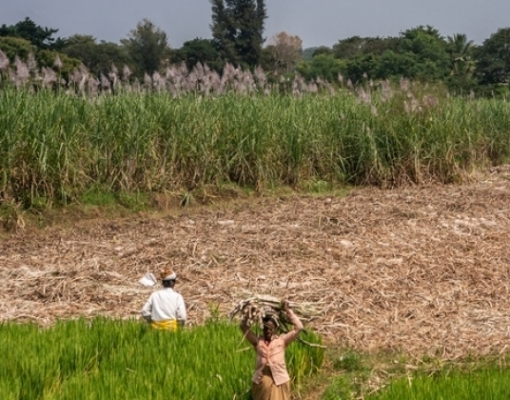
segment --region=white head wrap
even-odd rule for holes
[[[170,274],[162,278],[164,279],[161,280],[175,280],[176,278],[176,273],[172,271]]]

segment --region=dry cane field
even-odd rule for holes
[[[299,195],[242,197],[227,202],[217,201],[207,206],[193,205],[157,215],[138,215],[127,218],[86,220],[60,224],[40,231],[21,230],[0,240],[0,315],[2,321],[36,322],[44,326],[62,318],[102,315],[135,319],[151,290],[137,281],[148,271],[156,271],[163,265],[171,265],[178,273],[177,289],[186,299],[190,325],[200,324],[211,314],[211,306],[225,316],[241,300],[256,294],[266,294],[310,305],[315,311],[314,317],[306,323],[324,336],[326,343],[353,348],[362,351],[395,350],[410,354],[429,354],[452,360],[474,352],[480,355],[507,351],[510,335],[510,252],[508,248],[510,229],[510,168],[500,167],[460,185],[419,185],[394,189],[354,188],[344,196],[313,196]]]

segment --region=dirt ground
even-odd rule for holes
[[[510,230],[510,168],[501,168],[461,186],[433,185],[385,190],[370,188],[355,189],[344,197],[281,196],[251,198],[205,207],[180,208],[175,212],[157,216],[138,216],[126,219],[78,221],[37,232],[22,231],[0,240],[0,321],[33,321],[46,326],[60,318],[103,315],[126,318],[136,317],[153,288],[144,287],[137,282],[147,271],[156,272],[166,265],[172,266],[178,274],[176,289],[182,293],[187,304],[190,325],[200,324],[216,310],[226,316],[241,300],[256,294],[268,294],[300,304],[306,303],[315,310],[313,318],[305,323],[323,334],[328,342],[341,346],[347,345],[363,351],[397,350],[416,355],[427,354],[453,359],[470,353],[483,354],[505,352],[510,342],[510,251],[508,247]]]

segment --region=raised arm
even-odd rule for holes
[[[240,328],[243,333],[244,337],[255,347],[257,346],[257,342],[258,338],[257,337],[249,327],[246,323],[245,321],[241,321]]]
[[[297,338],[301,330],[303,330],[303,324],[292,310],[290,309],[289,302],[286,300],[283,305],[283,308],[292,323],[294,327],[292,330],[282,335],[286,346],[289,344]]]

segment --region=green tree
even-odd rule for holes
[[[309,61],[299,63],[296,67],[296,71],[306,79],[308,80],[320,78],[332,82],[337,82],[339,75],[345,75],[346,72],[345,61],[336,59],[331,55],[323,54],[319,54]]]
[[[365,81],[374,77],[378,68],[378,58],[370,54],[368,55],[356,56],[346,61],[346,74],[345,78],[351,80],[352,84],[357,84],[365,82]]]
[[[152,22],[147,19],[143,19],[143,21],[137,24],[137,27],[131,31],[127,39],[122,39],[121,42],[125,47],[129,56],[133,63],[137,75],[141,76],[145,73],[151,75],[160,69],[164,60],[170,56],[170,50],[165,32],[155,26]]]
[[[449,89],[458,94],[467,93],[476,88],[476,81],[474,77],[475,66],[474,53],[476,46],[473,41],[468,41],[466,34],[455,34],[452,36],[447,37],[447,51],[450,55],[451,67],[450,75],[446,79],[446,83]]]
[[[491,85],[500,84],[508,85],[510,81],[510,28],[504,28],[499,30],[486,39],[477,51],[476,74],[481,84],[486,85]]]
[[[322,54],[327,55],[334,55],[333,52],[332,48],[331,48],[327,46],[320,46],[314,48],[312,53],[310,59],[314,57]]]
[[[210,0],[212,5],[212,22],[211,26],[212,34],[216,47],[224,60],[235,65],[239,65],[243,67],[253,67],[260,64],[262,50],[262,46],[265,40],[263,36],[264,25],[267,14],[264,0]]]
[[[25,20],[19,22],[14,25],[8,26],[4,24],[0,27],[0,36],[4,37],[6,36],[23,38],[29,41],[40,49],[57,49],[63,45],[65,41],[59,38],[57,39],[52,36],[59,31],[56,29],[51,29],[46,27],[42,27],[34,23],[30,18],[26,17]]]
[[[36,56],[37,62],[40,67],[46,67],[54,70],[64,79],[68,80],[71,73],[80,67],[81,62],[77,59],[69,57],[65,54],[59,53],[55,51],[51,50],[39,50]]]
[[[28,65],[31,71],[45,67],[52,69],[56,72],[59,72],[61,77],[67,79],[70,73],[80,66],[80,60],[70,57],[65,54],[49,49],[39,49],[28,40],[18,37],[0,37],[0,49],[8,58],[12,66],[16,57]]]
[[[340,41],[334,45],[332,49],[333,53],[336,58],[345,59],[367,55],[382,55],[385,51],[398,49],[399,40],[398,38],[390,37],[386,38],[374,37],[364,37],[354,36]]]
[[[210,68],[220,73],[224,66],[224,62],[221,58],[219,51],[216,48],[213,40],[197,38],[190,41],[184,42],[181,48],[173,51],[171,58],[172,63],[178,63],[185,62],[188,70],[190,70],[199,63],[206,65]]]
[[[87,68],[91,72],[97,76],[101,74],[107,75],[112,69],[112,64],[120,68],[131,63],[125,47],[111,42],[102,41],[97,44],[95,37],[88,35],[75,35],[68,38],[61,52],[72,58],[79,59]]]
[[[317,47],[311,47],[303,49],[302,54],[302,56],[303,60],[307,61],[312,59],[316,50],[319,48]],[[323,46],[326,47],[328,46]]]
[[[37,48],[29,41],[25,39],[18,37],[0,37],[0,49],[8,58],[12,63],[17,55],[21,60],[26,60],[29,54],[31,53],[35,54]]]
[[[274,58],[274,53],[272,47],[274,46],[270,45],[269,45],[262,48],[259,65],[262,69],[262,70],[267,72],[275,70],[274,69],[274,67],[276,62]]]
[[[361,50],[363,46],[365,39],[358,36],[355,36],[342,40],[332,46],[333,53],[336,58],[344,59],[348,59],[362,54]]]
[[[398,53],[388,49],[378,60],[378,63],[373,72],[374,73],[373,78],[378,79],[398,79],[409,76],[409,72],[413,69],[417,61],[413,54],[409,53]]]
[[[120,68],[127,66],[133,69],[133,65],[125,47],[112,42],[101,40],[99,44],[97,45],[98,49],[98,62],[95,70],[96,74],[101,73],[105,74],[112,71],[113,66]]]
[[[413,67],[410,69],[408,77],[425,81],[429,81],[442,80],[450,74],[450,57],[447,51],[447,41],[440,35],[438,31],[430,26],[418,26],[418,27],[407,30],[401,34],[400,49],[400,53],[409,53],[416,61]]]
[[[459,65],[466,64],[473,64],[473,51],[476,46],[472,40],[468,41],[466,34],[455,34],[452,36],[447,38],[447,50],[450,55],[452,64],[452,73],[455,69],[460,70],[472,69],[465,66],[460,67]]]

